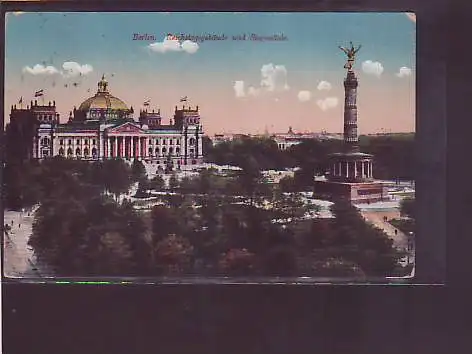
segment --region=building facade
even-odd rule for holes
[[[98,85],[97,93],[80,104],[79,108],[70,112],[68,123],[60,124],[55,102],[41,105],[34,101],[25,109],[13,106],[10,115],[10,124],[23,125],[27,120],[34,128],[35,132],[28,153],[28,158],[42,159],[54,156],[90,160],[99,160],[113,158],[119,158],[129,160],[138,159],[148,163],[165,166],[170,163],[175,167],[183,165],[197,165],[203,163],[202,138],[204,134],[198,107],[175,107],[174,115],[168,124],[164,124],[159,110],[141,109],[137,120],[133,119],[134,110],[118,98],[112,96],[108,89],[108,83],[103,76]]]

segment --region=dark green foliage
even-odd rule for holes
[[[292,177],[286,176],[281,179],[279,183],[279,187],[282,192],[290,193],[291,192],[296,192],[298,188],[294,177]]]
[[[381,231],[367,224],[355,208],[344,201],[339,201],[332,207],[335,219],[300,220],[307,210],[296,191],[308,186],[313,174],[323,172],[323,157],[339,148],[338,142],[307,141],[283,153],[268,139],[244,139],[238,142],[226,143],[213,147],[207,142],[204,148],[221,163],[237,164],[243,170],[232,176],[220,176],[214,171],[204,171],[198,177],[186,178],[179,182],[174,174],[170,178],[170,193],[159,198],[165,205],[155,206],[147,216],[135,212],[131,203],[125,202],[119,204],[103,195],[105,190],[117,196],[128,190],[133,180],[139,182],[138,195],[145,196],[148,189],[164,190],[164,180],[158,175],[149,182],[143,173],[142,163],[135,163],[131,169],[121,159],[94,163],[58,158],[49,159],[42,162],[11,162],[5,167],[4,196],[7,206],[19,208],[40,203],[30,242],[39,258],[54,267],[58,275],[119,275],[174,275],[191,274],[214,275],[242,275],[346,277],[382,276],[391,274],[399,269],[397,262],[402,255],[393,248],[392,241]],[[261,169],[289,166],[294,162],[302,167],[294,178],[284,178],[278,189],[265,184]],[[285,226],[272,221],[287,218],[296,220]],[[408,215],[414,215],[407,205],[402,206]],[[265,209],[260,206],[270,201],[272,207]]]
[[[391,273],[397,266],[399,260],[404,255],[393,247],[393,241],[381,230],[365,222],[360,214],[355,207],[344,201],[338,201],[332,208],[335,216],[334,231],[330,240],[328,240],[327,246],[337,250],[336,254],[345,260],[356,263],[368,276],[385,276]]]
[[[401,201],[400,205],[400,209],[401,215],[407,217],[415,219],[415,199],[413,198],[406,198]]]
[[[413,233],[417,232],[416,231],[415,224],[415,220],[410,218],[406,219],[394,219],[389,221],[393,226],[401,231],[406,234]]]
[[[179,182],[175,174],[172,174],[169,179],[169,189],[173,192],[174,192],[178,189],[179,185]]]
[[[128,190],[131,185],[132,181],[132,175],[130,169],[123,160],[119,159],[111,159],[103,161],[101,166],[101,170],[103,173],[101,179],[105,189],[116,196]]]
[[[98,196],[92,199],[50,199],[42,203],[36,214],[31,237],[29,243],[34,249],[39,259],[52,266],[56,271],[56,275],[69,276],[99,276],[113,275],[117,276],[145,274],[150,260],[151,251],[148,244],[144,239],[144,226],[142,221],[129,204],[120,205],[104,197]]]
[[[361,149],[365,152],[374,155],[374,177],[380,179],[389,179],[414,180],[415,160],[415,137],[413,133],[407,134],[394,134],[379,136],[360,136],[360,143]]]
[[[274,169],[282,169],[294,167],[300,167],[295,179],[298,191],[312,185],[313,175],[323,175],[328,167],[328,155],[335,152],[339,152],[343,150],[342,140],[327,140],[321,141],[314,139],[308,139],[284,151],[280,151],[274,141],[268,138],[251,138],[247,137],[228,142],[224,142],[213,146],[207,138],[204,149],[206,161],[224,165],[226,164],[243,167],[250,158],[254,159],[261,170]],[[413,175],[415,160],[414,134],[393,134],[382,136],[360,136],[360,151],[374,155],[374,173],[376,178],[385,179],[399,179],[410,180],[415,179]]]
[[[158,175],[151,179],[150,184],[151,189],[158,191],[162,191],[165,187],[165,182],[161,176]]]
[[[152,222],[152,229],[154,237],[154,240],[160,240],[166,237],[167,235],[176,233],[180,231],[177,216],[174,210],[168,207],[159,205],[153,207],[151,212]]]
[[[146,171],[144,166],[142,162],[136,159],[135,158],[132,164],[131,171],[132,181],[135,182],[140,181],[147,177],[146,176]]]
[[[166,161],[165,173],[168,174],[172,172],[174,170],[172,162],[171,156],[172,155],[168,154]]]
[[[192,268],[193,254],[193,247],[187,238],[173,234],[170,234],[160,241],[157,244],[155,248],[155,265],[157,273],[164,275],[180,275],[189,274]]]
[[[140,198],[145,198],[149,196],[149,191],[151,188],[151,183],[147,178],[145,175],[143,178],[142,176],[138,182],[138,188],[135,197]]]
[[[234,141],[221,143],[215,146],[213,146],[207,142],[204,148],[205,157],[206,161],[212,162],[223,165],[231,165],[243,167],[251,156],[257,162],[259,169],[275,169],[281,166],[295,166],[295,161],[285,154],[281,154],[276,144],[272,139],[264,138],[243,138]]]

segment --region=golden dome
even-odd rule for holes
[[[98,89],[97,93],[93,96],[87,99],[81,103],[78,109],[80,111],[88,111],[92,109],[100,109],[123,110],[130,110],[123,101],[116,97],[112,96],[109,92],[107,88],[108,84],[103,75],[101,80],[98,84]]]

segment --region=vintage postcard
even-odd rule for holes
[[[299,13],[42,12],[10,12],[6,14],[4,125],[5,157],[3,187],[4,223],[4,276],[23,279],[173,279],[177,281],[341,281],[407,278],[415,275],[415,183],[413,178],[415,133],[415,15],[410,13]]]

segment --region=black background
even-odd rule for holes
[[[217,1],[185,2],[159,2],[159,6],[142,2],[127,2],[128,9],[139,10],[302,10],[349,11],[376,10],[417,11],[418,38],[418,116],[417,133],[419,149],[418,194],[422,214],[418,244],[418,280],[422,283],[444,281],[446,286],[418,285],[379,286],[191,285],[112,285],[2,284],[3,353],[148,353],[318,353],[323,354],[350,353],[471,353],[472,345],[466,339],[472,332],[472,244],[471,212],[469,206],[472,200],[470,144],[472,131],[471,100],[472,43],[468,34],[472,32],[472,5],[467,2],[453,4],[442,1],[345,1],[240,2],[236,5]],[[126,9],[119,1],[95,1],[86,8],[94,11],[104,10],[102,2],[115,11]],[[70,9],[67,0],[47,5],[59,12]],[[14,8],[44,10],[46,5],[31,3]]]

